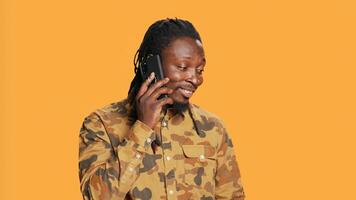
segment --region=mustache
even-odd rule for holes
[[[198,87],[192,84],[187,83],[185,84],[181,84],[176,87],[177,88],[181,88],[193,91],[195,91],[197,88]]]

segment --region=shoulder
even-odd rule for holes
[[[233,147],[231,139],[225,127],[225,125],[223,121],[220,117],[215,114],[204,109],[194,104],[191,104],[192,115],[193,114],[196,121],[197,127],[199,130],[199,132],[207,132],[212,129],[215,134],[218,144],[217,146],[220,147],[224,143],[229,144],[227,145]]]
[[[130,108],[130,106],[126,98],[122,100],[115,102],[113,102],[100,108],[95,110],[94,113],[95,113],[100,116],[108,116],[112,115],[124,117],[127,116]]]
[[[110,103],[106,105],[91,112],[90,113],[90,114],[85,117],[85,120],[89,119],[94,120],[101,120],[103,123],[114,120],[115,121],[114,119],[123,119],[128,117],[130,109],[127,99],[124,99],[119,101]]]
[[[119,101],[108,104],[91,112],[87,117],[85,117],[84,123],[89,123],[93,126],[98,127],[102,127],[108,135],[110,139],[114,146],[118,144],[123,138],[125,134],[130,127],[131,126],[129,118],[131,108],[127,100],[128,99],[124,99]]]
[[[211,112],[195,104],[191,103],[190,105],[193,116],[196,120],[204,122],[208,122],[212,123],[216,126],[223,127],[224,125],[223,121],[219,116],[214,113]]]

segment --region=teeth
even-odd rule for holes
[[[181,88],[178,89],[181,91],[182,95],[186,97],[187,98],[191,97],[192,96],[194,91],[189,90]]]
[[[193,92],[185,89],[184,89],[182,90],[185,92],[191,94]]]

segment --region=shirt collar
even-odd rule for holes
[[[166,111],[170,110],[169,111],[168,113],[166,112],[161,112],[160,117],[161,121],[167,113],[168,114],[170,115],[168,119],[170,119],[174,116],[178,114],[185,119],[184,120],[191,118],[190,119],[192,120],[196,133],[200,136],[202,136],[202,130],[200,130],[199,123],[198,124],[199,118],[199,114],[198,116],[197,111],[198,107],[195,105],[189,102],[188,109],[181,113],[178,113],[174,112],[174,109],[170,108],[169,107]],[[129,104],[127,100],[124,104],[125,109],[130,112],[132,111],[132,108],[130,104]]]
[[[197,134],[201,137],[203,137],[205,135],[203,131],[203,129],[202,131],[200,125],[199,121],[200,117],[197,112],[198,107],[195,105],[190,103],[189,106],[189,114],[191,117],[194,127],[195,130]]]
[[[192,120],[193,124],[193,127],[197,134],[201,137],[203,137],[204,133],[201,129],[199,121],[200,117],[197,112],[198,107],[195,105],[189,102],[188,108],[183,112],[181,113],[174,112],[174,109],[167,109],[167,114],[170,114],[170,116],[168,116],[168,119],[172,119],[170,118],[175,117],[178,115],[181,115],[178,117],[183,117],[183,120]],[[164,117],[164,114],[161,116]]]

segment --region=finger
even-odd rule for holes
[[[165,84],[169,81],[169,78],[165,78],[165,79],[160,80],[152,85],[152,86],[149,87],[146,93],[146,94],[150,96],[157,88],[159,88]]]
[[[163,87],[156,89],[151,95],[152,98],[156,99],[162,94],[170,94],[174,91],[171,89],[166,87]]]
[[[162,108],[164,105],[169,104],[173,104],[173,99],[169,97],[161,99],[157,102],[157,106],[160,108]]]
[[[146,92],[149,85],[154,78],[154,72],[152,72],[149,76],[142,84],[136,96],[136,99],[138,99]]]

